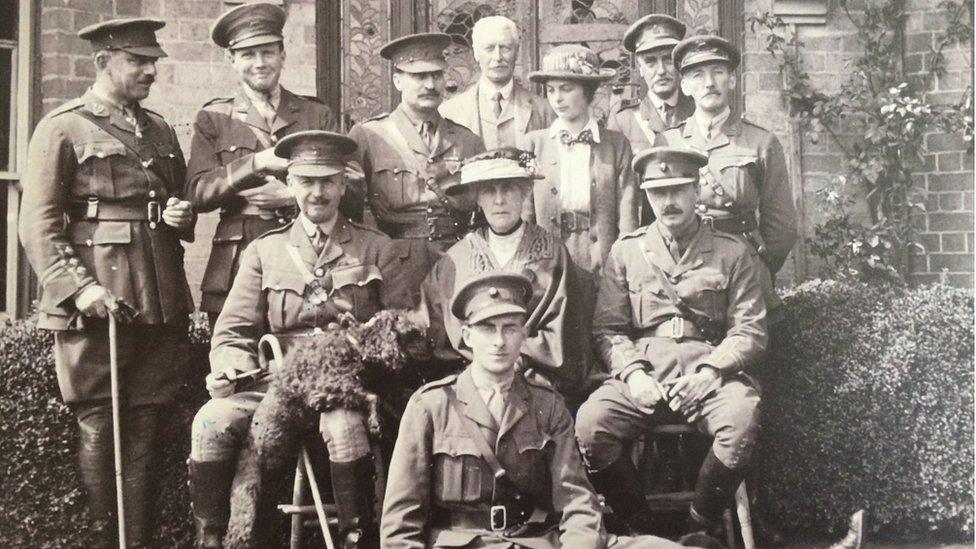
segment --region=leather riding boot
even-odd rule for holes
[[[692,520],[699,525],[704,527],[711,533],[721,530],[721,521],[724,511],[730,507],[737,487],[741,481],[742,475],[738,472],[729,468],[716,457],[713,450],[709,449],[708,453],[699,471],[691,512]]]
[[[350,462],[330,462],[334,498],[336,502],[339,525],[339,531],[343,549],[379,548],[378,525],[376,521],[376,473],[373,455],[367,455]]]
[[[651,533],[652,522],[647,508],[646,501],[640,485],[638,471],[628,455],[622,455],[619,459],[609,466],[597,472],[590,472],[589,477],[596,491],[604,496],[606,502],[613,509],[613,513],[624,530],[619,534],[634,535]]]
[[[196,549],[219,549],[222,545],[222,541],[227,528],[229,518],[230,494],[236,467],[236,463],[230,460],[201,462],[188,460],[188,472],[192,511],[194,516]]]
[[[79,466],[81,479],[87,493],[90,529],[94,537],[93,543],[98,547],[117,547],[118,543],[115,536],[116,514],[115,483],[113,467],[113,442],[111,409],[101,406],[79,412],[77,418],[80,433],[79,444]]]
[[[155,456],[155,444],[159,415],[159,406],[138,406],[122,410],[123,484],[127,544],[131,547],[141,547],[150,545],[151,537],[150,517],[156,515],[150,509],[155,503],[154,487],[156,475]]]

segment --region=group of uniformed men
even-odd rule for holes
[[[795,218],[782,149],[773,134],[729,112],[739,52],[719,36],[685,37],[685,25],[667,15],[645,15],[623,37],[647,85],[647,96],[620,106],[598,132],[634,151],[632,193],[644,190],[655,221],[621,236],[589,265],[577,267],[562,240],[525,215],[540,168],[524,146],[527,132],[544,130],[554,117],[546,102],[514,79],[520,39],[514,23],[502,17],[483,17],[474,28],[473,47],[482,75],[470,88],[444,102],[447,35],[432,33],[401,37],[382,48],[402,100],[393,112],[364,121],[342,136],[328,106],[282,88],[284,9],[259,1],[231,9],[214,23],[212,36],[241,80],[235,94],[207,102],[197,116],[187,165],[170,124],[141,105],[156,77],[156,59],[166,56],[154,35],[165,23],[150,19],[113,20],[86,27],[78,35],[92,43],[97,76],[87,93],[44,116],[31,139],[19,234],[41,284],[40,327],[54,330],[58,381],[80,428],[80,467],[95,529],[111,541],[114,508],[107,315],[128,304],[139,316],[119,329],[126,529],[132,546],[146,546],[152,458],[158,421],[179,387],[191,303],[180,240],[191,241],[197,213],[219,210],[220,217],[202,284],[202,303],[213,328],[209,401],[194,418],[189,473],[198,547],[219,547],[225,531],[236,458],[268,380],[254,376],[260,336],[326,327],[345,311],[365,321],[381,308],[413,308],[426,314],[436,357],[454,373],[419,388],[404,409],[380,517],[376,512],[373,457],[361,414],[346,409],[323,412],[319,428],[327,445],[344,547],[667,547],[671,541],[649,537],[617,537],[606,533],[596,493],[600,492],[628,535],[651,530],[629,445],[654,423],[685,420],[713,437],[691,504],[692,545],[715,546],[719,519],[752,460],[758,431],[759,387],[746,371],[767,347],[767,320],[777,304],[771,281],[796,240]],[[600,73],[578,59],[563,66],[558,78],[595,81]],[[552,164],[571,161],[574,142],[597,142],[588,130],[563,143]],[[583,270],[591,273],[599,289],[595,303],[581,303]],[[577,217],[554,220],[565,233],[588,229]]]

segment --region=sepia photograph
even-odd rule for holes
[[[0,0],[0,490],[0,548],[50,549],[475,549],[962,549],[976,545],[974,194],[974,2],[958,0]]]

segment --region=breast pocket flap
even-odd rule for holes
[[[266,290],[285,291],[291,291],[300,295],[304,294],[306,286],[304,279],[298,274],[293,272],[280,270],[271,270],[266,272],[262,282],[262,289]]]
[[[125,154],[126,148],[121,142],[115,141],[91,141],[93,142],[77,143],[74,147],[79,165],[92,158],[103,159],[112,156]]]

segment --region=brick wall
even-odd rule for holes
[[[83,94],[93,81],[94,71],[88,43],[76,37],[77,31],[87,25],[112,18],[137,16],[156,17],[169,22],[158,34],[161,44],[170,56],[159,61],[157,80],[145,105],[163,115],[175,128],[184,151],[188,155],[195,113],[210,98],[233,94],[236,80],[223,51],[209,40],[209,31],[214,19],[226,8],[221,0],[42,0],[40,14],[40,62],[42,110],[46,113],[65,101]],[[300,94],[315,94],[315,0],[286,0],[288,19],[284,32],[287,59],[282,79],[283,85]],[[216,214],[202,215],[196,228],[196,242],[187,245],[186,268],[195,299],[199,301],[199,287],[216,222]]]
[[[955,285],[973,286],[973,156],[966,153],[962,135],[928,134],[925,139],[928,154],[917,178],[918,188],[925,198],[927,213],[918,220],[924,232],[919,236],[928,253],[913,258],[913,278],[919,281],[933,281],[942,278]],[[803,205],[805,235],[811,235],[814,225],[824,219],[816,198],[816,191],[823,188],[832,178],[845,173],[846,159],[837,143],[822,136],[814,142],[808,131],[791,142],[790,120],[779,94],[781,78],[778,72],[778,62],[764,49],[764,42],[750,32],[746,25],[743,71],[743,82],[747,117],[777,133],[786,149],[789,160],[803,177],[793,183],[795,193]],[[816,87],[833,91],[849,79],[850,69],[845,63],[858,53],[856,30],[841,8],[833,3],[825,25],[798,26],[799,39],[804,42],[803,59]],[[938,0],[909,0],[910,14],[906,23],[906,67],[911,71],[926,71],[921,54],[934,39],[935,33],[944,26],[945,13],[938,9]],[[955,103],[972,80],[971,43],[952,47],[947,53],[948,74],[934,83],[929,100]],[[745,14],[771,11],[774,0],[745,0]],[[817,276],[818,266],[812,259],[806,266],[806,276]],[[842,138],[856,139],[856,135],[842,133]],[[861,213],[867,217],[866,208]]]

